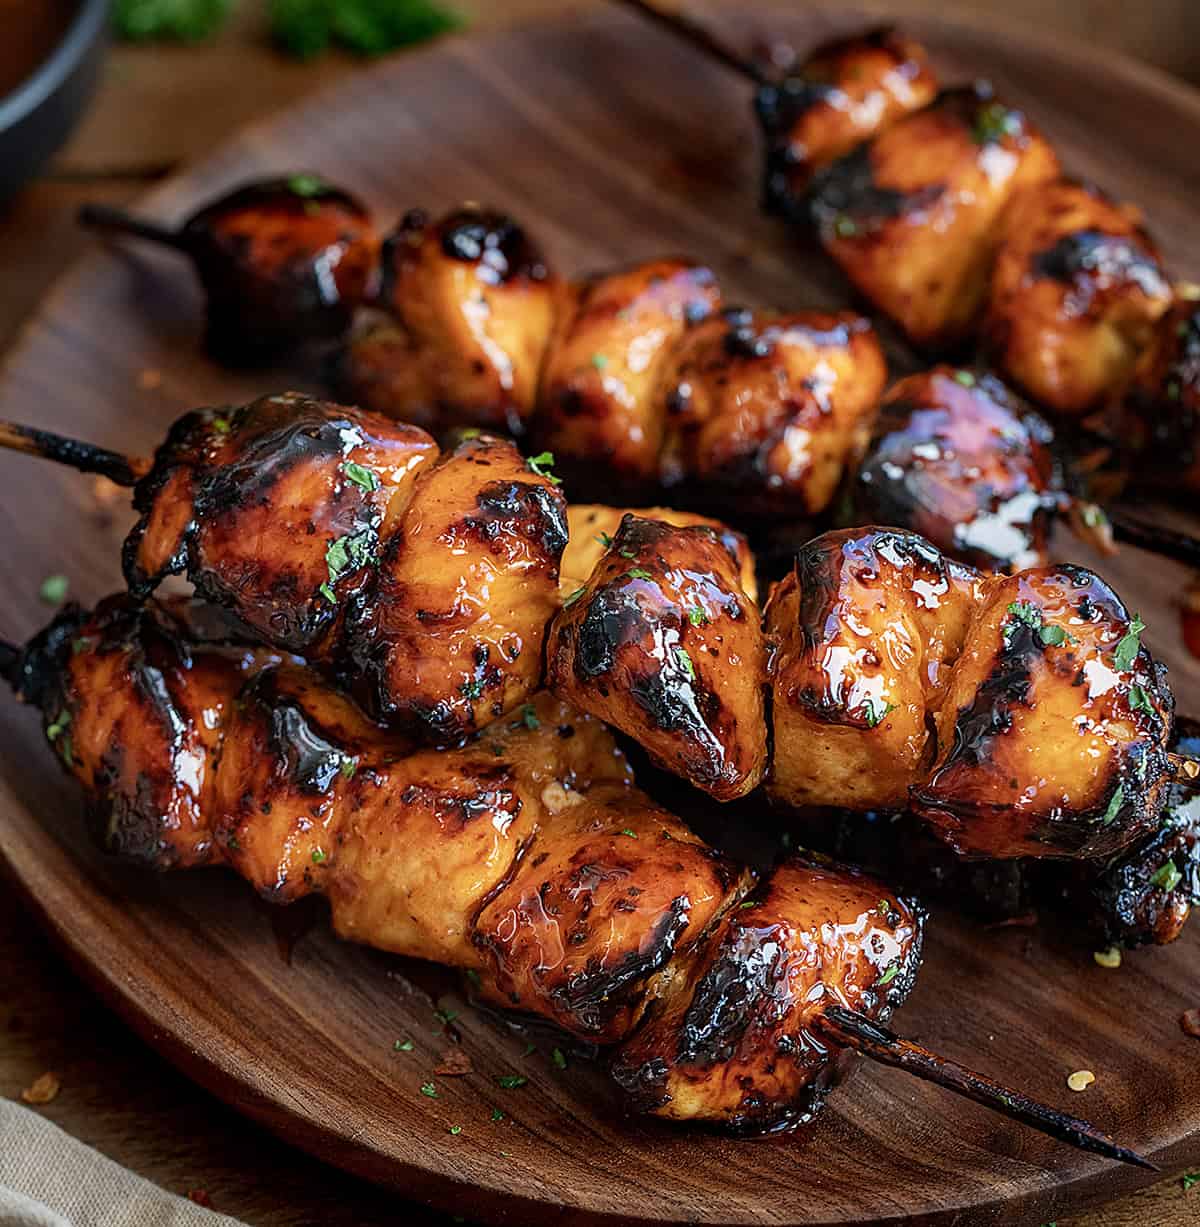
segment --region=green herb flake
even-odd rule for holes
[[[312,862],[317,865],[319,865],[325,862],[327,858],[327,854],[320,848],[314,848],[311,855]]]
[[[993,101],[981,108],[977,115],[972,132],[973,140],[980,145],[997,142],[1006,136],[1019,134],[1021,127],[1021,122],[1019,114],[1010,110],[1001,103]]]
[[[1182,1176],[1180,1180],[1182,1188],[1185,1193],[1189,1191],[1194,1186],[1200,1183],[1200,1171],[1187,1173]]]
[[[216,33],[228,18],[234,0],[115,0],[112,11],[112,21],[119,38],[131,41],[160,41],[165,40],[192,43],[204,41]]]
[[[1135,615],[1129,626],[1128,630],[1118,643],[1114,653],[1114,661],[1120,671],[1130,671],[1137,657],[1140,646],[1140,633],[1145,630],[1145,624],[1139,615]]]
[[[875,728],[892,712],[897,709],[897,705],[889,702],[884,705],[880,711],[876,709],[874,701],[869,698],[864,700],[863,709],[864,715],[868,728]]]
[[[892,962],[887,968],[877,982],[877,987],[882,987],[887,985],[895,979],[899,972],[899,963]]]
[[[522,709],[522,720],[526,728],[537,731],[540,727],[540,722],[533,704],[525,704]]]
[[[634,568],[625,572],[625,576],[629,578],[643,580],[651,580],[652,576],[650,572],[641,568]]]
[[[435,1011],[435,1016],[440,1026],[446,1026],[454,1022],[459,1016],[456,1011],[446,1011],[439,1009]]]
[[[618,833],[621,835],[630,838],[637,839],[638,837],[635,831],[629,828],[624,828]]]
[[[59,714],[46,728],[46,737],[52,743],[59,739],[71,725],[72,715],[69,709],[64,708]]]
[[[377,541],[377,534],[375,528],[367,528],[332,540],[326,549],[325,558],[329,578],[319,588],[319,593],[331,603],[336,604],[337,599],[334,585],[346,576],[376,562],[374,552]]]
[[[579,600],[584,595],[586,588],[580,587],[568,595],[562,602],[562,608],[569,608]]]
[[[1040,629],[1042,625],[1042,614],[1035,606],[1028,602],[1013,602],[1007,608],[1008,614],[1017,621],[1022,623],[1033,629]]]
[[[491,1114],[491,1120],[494,1124],[504,1120],[504,1114],[499,1108],[493,1108]]]
[[[965,387],[970,388],[976,386],[977,380],[975,376],[972,372],[965,370],[955,370],[953,377],[954,381]]]
[[[275,42],[288,53],[300,59],[310,59],[337,44],[354,53],[365,56],[379,56],[400,47],[421,42],[457,28],[462,23],[457,14],[433,0],[270,0],[269,11],[271,33]]]
[[[1116,819],[1124,802],[1124,785],[1119,783],[1108,804],[1101,821],[1101,825],[1109,825]]]
[[[424,1082],[419,1089],[421,1094],[429,1098],[434,1099],[438,1099],[438,1091],[436,1085],[432,1082]]]
[[[695,668],[689,653],[683,647],[676,647],[675,652],[676,660],[687,676],[689,681],[695,683],[697,676]]]
[[[592,366],[598,371],[602,371],[607,367],[609,359],[605,354],[599,352],[592,354],[591,361]]]
[[[397,1052],[412,1052],[414,1049],[414,1042],[410,1039],[396,1040],[393,1045],[393,1050]]]
[[[226,417],[222,416],[216,416],[211,421],[212,428],[217,434],[226,435],[230,433],[232,428],[230,420]]]
[[[1135,684],[1129,687],[1129,695],[1131,710],[1140,711],[1153,715],[1155,711],[1144,688],[1139,685]]]
[[[593,538],[606,549],[612,548],[613,539],[607,532],[601,532]]]
[[[1077,639],[1062,627],[1054,624],[1043,624],[1039,630],[1039,638],[1043,645],[1056,647],[1060,647],[1067,643],[1078,643]]]
[[[739,903],[739,910],[751,909],[757,906],[757,901],[753,900],[747,900]]]
[[[42,582],[39,588],[39,599],[44,603],[51,606],[61,605],[69,592],[69,579],[63,574],[54,574],[46,577]]]
[[[291,175],[287,180],[287,187],[292,194],[305,198],[312,198],[324,194],[328,189],[326,182],[319,176],[309,173]]]
[[[448,1127],[449,1135],[457,1136],[462,1133],[462,1126],[457,1124]]]
[[[339,771],[342,776],[347,779],[351,779],[355,776],[357,769],[357,761],[354,757],[348,756],[343,756],[339,765]]]
[[[555,485],[562,485],[561,479],[555,476],[551,470],[555,462],[554,454],[548,451],[544,451],[538,455],[527,459],[525,464],[534,474],[546,478]]]
[[[380,482],[376,472],[352,461],[343,463],[343,470],[348,480],[369,493],[376,491],[380,488]]]
[[[566,1056],[560,1048],[556,1047],[552,1050],[552,1061],[555,1067],[560,1070],[565,1070],[568,1064]]]
[[[522,1054],[523,1057],[527,1057],[533,1054],[537,1051],[536,1045],[533,1043],[528,1043],[525,1048]]]
[[[859,233],[859,227],[853,218],[845,214],[840,214],[835,219],[833,225],[834,232],[838,237],[845,238],[853,237]]]
[[[521,1075],[511,1074],[496,1077],[495,1081],[500,1088],[508,1090],[518,1089],[525,1086],[528,1082],[528,1078]]]
[[[1182,880],[1183,876],[1176,866],[1173,859],[1168,859],[1156,872],[1150,879],[1151,884],[1168,893],[1174,890]]]
[[[688,618],[692,625],[697,627],[709,624],[709,619],[703,608],[699,606],[693,606],[688,611]]]

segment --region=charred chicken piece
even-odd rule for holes
[[[567,467],[604,465],[605,478],[635,491],[654,482],[666,423],[656,396],[663,367],[688,329],[711,315],[721,306],[720,292],[711,269],[683,260],[655,260],[619,272],[598,276],[572,286],[550,343],[543,376],[537,436],[541,444],[552,450]]]
[[[1139,640],[1143,625],[1100,578],[1082,568],[1062,565],[1029,570],[1012,577],[996,576],[986,582],[944,698],[935,716],[940,754],[928,779],[912,788],[911,805],[961,856],[1099,857],[1112,855],[1157,823],[1172,775],[1167,756],[1174,704],[1163,669]]]
[[[793,859],[784,863],[743,906],[727,913],[681,973],[666,981],[641,1030],[620,1051],[613,1072],[635,1109],[673,1120],[706,1119],[742,1132],[760,1132],[804,1123],[817,1114],[837,1070],[820,1020],[827,1005],[836,1001],[884,1023],[909,992],[919,964],[923,915],[863,874]]]
[[[982,338],[1000,368],[1039,402],[1059,414],[1078,415],[1102,406],[1128,377],[1138,355],[1150,339],[1155,324],[1171,304],[1171,289],[1155,247],[1134,207],[1114,204],[1096,188],[1066,180],[1025,188],[1014,195],[1003,213]]]
[[[946,91],[933,105],[900,119],[874,139],[828,165],[814,177],[808,195],[808,210],[821,242],[855,287],[922,347],[944,347],[963,340],[972,331],[984,302],[994,253],[1001,236],[1000,215],[1016,191],[1056,179],[1059,168],[1055,153],[1025,115],[996,98],[982,85]]]
[[[795,220],[802,214],[804,194],[814,173],[893,124],[896,120],[933,102],[938,89],[935,75],[922,45],[888,27],[828,43],[816,49],[796,72],[779,83],[760,87],[754,103],[766,142],[765,204],[768,210]]]
[[[689,331],[664,365],[658,394],[667,434],[660,470],[664,485],[694,495],[697,491],[746,513],[766,515],[785,510],[813,514],[826,508],[845,472],[861,456],[886,379],[886,363],[870,322],[852,313],[775,315],[734,309]]]
[[[352,602],[344,644],[355,691],[374,715],[440,744],[453,744],[523,702],[541,683],[543,634],[558,605],[559,562],[567,541],[566,502],[551,478],[524,460],[509,441],[482,435],[468,439],[416,476],[411,500],[380,551],[373,585]]]
[[[795,807],[835,805],[858,810],[905,808],[911,786],[924,779],[938,751],[930,717],[942,704],[974,610],[980,578],[971,568],[949,560],[915,533],[868,527],[827,533],[801,547],[792,570],[774,587],[763,616],[771,655],[769,674],[773,696],[774,757],[768,789],[776,800]]]
[[[131,592],[144,597],[167,576],[184,572],[206,599],[235,611],[255,638],[285,649],[327,658],[332,652],[342,609],[349,596],[369,583],[381,545],[411,497],[416,474],[438,454],[433,440],[418,428],[292,394],[265,398],[240,408],[200,410],[184,416],[174,425],[135,491],[134,504],[141,516],[124,547],[124,570]]]
[[[741,588],[738,559],[708,525],[679,527],[629,514],[623,520],[607,552],[583,588],[567,597],[547,640],[547,681],[553,692],[638,739],[655,761],[723,801],[747,794],[762,778],[766,760],[766,730],[762,693],[764,650],[757,609]]]
[[[560,285],[520,226],[502,213],[466,205],[432,224],[421,212],[411,212],[384,245],[381,303],[393,318],[352,342],[343,367],[350,396],[367,406],[436,431],[462,424],[524,433],[536,404],[539,378],[560,295]]]
[[[312,174],[300,174],[245,184],[197,211],[176,231],[100,206],[86,206],[79,215],[84,224],[102,230],[127,234],[172,246],[190,257],[207,296],[207,346],[214,359],[237,367],[278,358],[305,342],[334,339],[346,332],[355,309],[372,295],[377,274],[379,239],[366,208],[355,197]]]
[[[901,525],[925,537],[945,553],[984,569],[1019,569],[1046,562],[1048,534],[1055,518],[1070,503],[1052,447],[1054,435],[1047,421],[1019,403],[995,377],[944,365],[899,380],[884,397],[870,447],[858,470],[852,496],[860,522]]]
[[[636,510],[597,504],[572,503],[568,507],[569,542],[562,558],[560,588],[564,599],[583,586],[611,546],[613,538],[626,514],[681,527],[693,525],[706,527],[715,531],[726,550],[736,561],[742,591],[753,601],[757,601],[756,559],[744,535],[729,528],[720,521],[697,513],[662,507],[652,507]]]
[[[1157,490],[1169,489],[1189,493],[1200,493],[1200,300],[1181,297],[1174,307],[1156,323],[1151,340],[1137,361],[1131,380],[1117,397],[1118,430],[1136,483]]]

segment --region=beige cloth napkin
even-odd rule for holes
[[[13,1101],[0,1099],[0,1227],[241,1227],[236,1220],[205,1209],[188,1200],[166,1192],[66,1134],[49,1121]]]

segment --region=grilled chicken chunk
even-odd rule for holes
[[[1019,569],[1045,562],[1050,526],[1069,501],[1052,451],[1053,433],[1048,423],[1014,398],[996,377],[940,365],[898,381],[884,397],[870,447],[858,471],[853,497],[860,521],[903,526],[926,537],[943,552],[985,569]]]
[[[418,472],[438,454],[433,440],[420,429],[354,410],[292,394],[264,398],[241,408],[201,410],[184,416],[173,426],[148,475],[136,487],[134,503],[141,516],[124,547],[124,570],[131,592],[144,597],[167,576],[184,572],[206,599],[234,610],[254,636],[279,647],[319,656],[328,648],[345,602],[368,582],[381,542],[409,502]]]
[[[923,347],[943,347],[962,340],[973,328],[984,302],[994,253],[1001,236],[1000,214],[1015,192],[1056,179],[1059,167],[1055,153],[1025,115],[978,86],[945,92],[934,105],[900,119],[873,140],[830,164],[813,178],[807,205],[822,244],[857,289]]]
[[[656,396],[663,366],[688,328],[709,317],[722,303],[712,270],[684,260],[656,260],[620,272],[599,276],[573,285],[549,346],[543,379],[536,437],[569,467],[604,465],[605,478],[634,490],[655,480],[666,422]]]
[[[828,505],[844,473],[862,454],[886,379],[886,366],[876,335],[866,320],[853,314],[798,313],[784,317],[735,309],[696,327],[685,336],[664,365],[659,393],[667,434],[660,468],[664,484],[696,496],[697,490],[745,513],[767,514],[785,508],[815,515]]]
[[[947,559],[923,538],[895,530],[868,528],[827,533],[801,548],[792,571],[773,589],[763,618],[772,656],[770,674],[773,696],[774,756],[768,788],[776,800],[795,806],[836,805],[851,809],[904,808],[910,787],[925,777],[938,749],[929,718],[941,706],[973,612],[979,577],[969,568]]]
[[[761,87],[756,97],[756,111],[766,139],[766,172],[764,196],[767,209],[794,218],[802,208],[803,195],[814,173],[908,114],[934,102],[938,82],[922,46],[894,30],[883,28],[828,43],[816,49],[798,70],[780,83]]]
[[[372,408],[437,431],[459,423],[523,433],[535,407],[542,362],[557,309],[560,286],[539,252],[511,217],[467,205],[432,224],[419,212],[410,213],[384,247],[384,281],[380,300],[394,319],[353,342],[343,370],[351,397]]]
[[[511,443],[492,436],[470,438],[418,475],[409,503],[381,551],[375,585],[350,609],[346,640],[356,691],[373,714],[441,744],[453,744],[523,702],[541,683],[543,633],[558,604],[559,563],[567,541],[566,502],[552,480],[526,463]]]
[[[762,692],[765,659],[758,610],[740,587],[739,564],[714,529],[702,524],[680,527],[630,514],[623,519],[609,549],[583,588],[568,596],[549,633],[547,645],[547,683],[556,694],[636,738],[656,761],[723,801],[742,796],[760,782],[766,763],[766,731]]]
[[[1200,493],[1200,300],[1184,297],[1157,323],[1149,344],[1138,359],[1130,382],[1117,397],[1119,432],[1137,484],[1159,491],[1169,489],[1190,494]]]
[[[572,503],[568,507],[569,542],[562,558],[560,588],[564,599],[583,586],[612,544],[612,540],[626,514],[681,527],[695,525],[713,528],[728,553],[737,561],[739,578],[743,592],[753,601],[757,599],[756,560],[744,535],[729,528],[718,520],[692,512],[663,507],[652,507],[636,510],[597,504]]]
[[[1141,624],[1098,577],[1076,566],[1042,567],[987,581],[936,719],[940,752],[931,776],[912,790],[912,805],[961,856],[1110,856],[1157,822],[1170,778],[1166,758],[1174,705],[1163,669],[1140,641]]]
[[[1115,204],[1095,188],[1066,180],[1024,188],[1013,196],[1002,217],[983,334],[984,343],[1002,369],[1040,403],[1057,412],[1074,416],[1103,405],[1128,377],[1137,356],[1149,340],[1155,323],[1171,305],[1171,289],[1153,242],[1142,226],[1140,215],[1132,206]]]
[[[757,1132],[802,1123],[817,1113],[837,1068],[818,1020],[827,1003],[840,1003],[884,1023],[907,995],[919,966],[923,915],[873,879],[859,873],[794,859],[785,862],[745,904],[727,913],[681,973],[665,980],[642,1028],[621,1050],[613,1070],[635,1109],[674,1120],[702,1119],[719,1122],[738,1131]]]

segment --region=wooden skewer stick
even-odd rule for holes
[[[665,10],[649,0],[617,0],[621,3],[700,49],[704,53],[760,86],[772,84],[772,79],[757,63],[735,51],[703,25],[681,12]]]
[[[836,1043],[856,1050],[872,1060],[901,1069],[917,1077],[934,1083],[1074,1147],[1142,1168],[1158,1171],[1156,1166],[1132,1150],[1121,1146],[1088,1122],[1071,1116],[1005,1087],[989,1078],[903,1039],[859,1013],[837,1005],[829,1005],[819,1017],[818,1028]]]
[[[1176,783],[1193,788],[1200,789],[1200,760],[1193,759],[1176,753],[1168,753],[1167,757],[1169,769]]]
[[[1153,524],[1120,510],[1110,509],[1106,513],[1112,525],[1115,538],[1120,541],[1187,565],[1200,569],[1200,539],[1193,536]]]
[[[121,486],[132,486],[151,469],[152,461],[141,457],[131,457],[51,432],[10,422],[0,421],[0,447],[60,463],[86,473],[98,473]]]
[[[120,233],[171,247],[178,250],[187,251],[187,242],[184,234],[180,231],[105,205],[94,204],[83,204],[77,215],[79,223],[88,228],[108,233]]]

